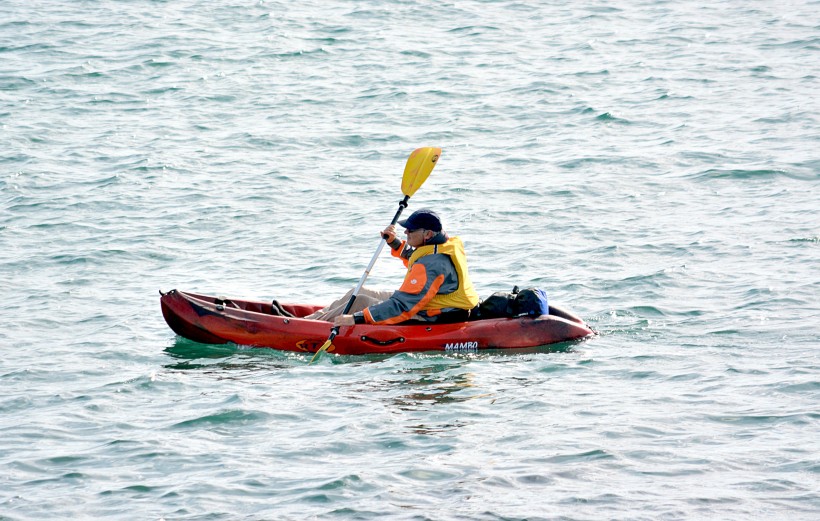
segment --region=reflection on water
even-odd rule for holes
[[[223,358],[231,356],[239,351],[241,347],[231,344],[204,344],[188,340],[181,337],[176,337],[172,345],[166,347],[164,351],[172,357],[185,360],[192,360],[204,358],[213,359]]]
[[[328,378],[342,378],[346,369],[373,373],[369,377],[351,379],[348,398],[352,401],[360,400],[363,395],[384,403],[390,411],[399,416],[406,431],[415,434],[444,436],[472,423],[468,413],[458,406],[477,399],[495,401],[495,395],[476,381],[475,372],[470,370],[472,364],[493,363],[519,363],[523,360],[551,353],[570,353],[575,342],[515,350],[492,350],[469,353],[439,353],[389,354],[350,356],[331,355],[324,357],[321,368],[300,375],[287,371],[308,366],[309,354],[239,346],[234,344],[216,345],[202,344],[178,337],[165,351],[174,361],[163,366],[170,371],[195,372],[222,380],[242,380],[275,370],[283,370],[282,377],[296,376],[305,386],[347,385],[329,382]]]
[[[402,396],[391,398],[392,404],[405,411],[418,410],[427,410],[436,404],[444,404],[464,401],[475,397],[470,395],[457,393],[473,387],[473,373],[452,373],[452,366],[437,364],[428,366],[403,369],[398,372],[401,378],[391,383],[399,388],[406,388],[409,392]],[[455,366],[458,370],[461,366]]]
[[[260,370],[283,369],[305,364],[309,359],[300,354],[274,350],[254,348],[232,344],[204,344],[177,337],[172,345],[163,350],[177,362],[164,365],[165,369],[180,371],[200,371],[213,372],[242,370],[251,373]]]
[[[414,434],[439,435],[454,431],[469,424],[464,418],[453,417],[452,408],[442,408],[442,412],[447,412],[446,416],[440,418],[438,414],[418,414],[422,413],[430,413],[441,405],[452,405],[486,395],[477,395],[471,392],[474,388],[474,373],[465,371],[464,362],[453,364],[434,364],[400,369],[386,384],[398,390],[401,394],[385,393],[387,403],[398,414],[408,415],[406,429]]]
[[[406,363],[387,378],[372,383],[370,387],[382,392],[384,402],[398,415],[408,416],[405,422],[408,431],[416,434],[439,435],[450,433],[472,423],[466,410],[457,406],[473,400],[488,400],[491,404],[495,399],[495,394],[482,387],[482,382],[476,382],[476,374],[470,370],[471,364],[488,362],[503,363],[507,361],[519,363],[523,358],[551,353],[570,353],[575,342],[515,350],[491,350],[472,353],[416,355],[407,356]]]

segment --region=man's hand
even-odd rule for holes
[[[395,225],[391,224],[381,232],[381,235],[389,245],[391,243],[396,239],[396,232]]]
[[[334,318],[333,324],[337,326],[341,326],[346,325],[350,326],[355,324],[355,321],[353,315],[342,315]]]

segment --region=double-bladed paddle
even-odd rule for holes
[[[402,212],[408,205],[409,198],[420,188],[430,175],[441,154],[441,148],[435,147],[423,147],[413,151],[408,159],[404,170],[401,187],[404,198],[399,203],[399,207],[390,224],[396,224]],[[386,241],[386,236],[379,244],[376,251],[343,310],[342,314],[348,314],[357,296],[383,248]],[[309,363],[312,364],[320,354],[328,349],[339,331],[339,326],[334,326],[327,340],[316,352]]]

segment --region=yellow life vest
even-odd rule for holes
[[[424,310],[433,310],[447,308],[455,308],[468,310],[476,307],[479,303],[479,297],[473,286],[468,273],[466,255],[462,241],[457,237],[452,237],[445,244],[423,246],[416,249],[406,263],[409,270],[419,258],[436,253],[449,255],[457,271],[459,282],[458,288],[454,292],[447,294],[438,294],[425,306]]]

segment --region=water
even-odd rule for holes
[[[233,2],[85,2],[8,0],[0,5],[0,281],[6,299],[0,334],[0,519],[437,519],[816,519],[820,514],[819,305],[818,2],[722,2],[699,6],[683,2],[573,3],[496,1]],[[443,158],[409,208],[435,207],[466,244],[474,282],[483,296],[518,284],[543,287],[555,301],[584,316],[601,335],[582,342],[512,353],[328,357],[310,367],[306,355],[197,344],[175,337],[160,317],[157,290],[180,289],[248,297],[323,303],[343,293],[357,281],[400,197],[400,172],[414,147],[443,146]],[[369,286],[396,287],[402,270],[386,257],[375,266]]]

